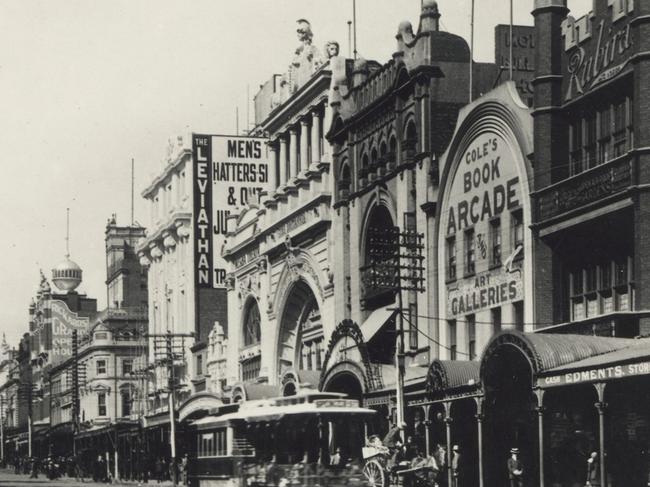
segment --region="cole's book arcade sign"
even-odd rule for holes
[[[262,192],[268,191],[268,178],[269,172],[266,138],[235,136],[193,134],[193,172],[195,267],[196,285],[201,288],[224,288],[226,275],[225,262],[221,255],[226,233],[226,222],[229,214],[249,204],[258,204]]]

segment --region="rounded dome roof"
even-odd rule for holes
[[[80,271],[82,270],[78,264],[70,259],[71,258],[67,257],[65,259],[58,264],[53,268],[53,271],[58,271],[73,270]]]
[[[79,265],[66,256],[64,260],[55,266],[52,270],[52,281],[59,290],[64,291],[71,291],[78,287],[82,280],[82,270]]]

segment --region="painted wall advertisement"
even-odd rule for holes
[[[511,146],[503,137],[493,132],[483,132],[474,139],[460,155],[455,172],[451,174],[447,199],[443,210],[441,222],[445,247],[448,254],[453,243],[456,257],[455,279],[446,283],[447,295],[447,316],[454,317],[473,313],[523,299],[523,272],[518,258],[523,256],[522,247],[515,244],[515,228],[521,221],[523,196],[517,167],[519,163]],[[473,263],[473,269],[469,265],[470,259]]]
[[[534,92],[532,81],[535,75],[535,32],[533,26],[512,25],[512,78],[516,85],[520,95],[531,107]],[[510,63],[510,25],[499,24],[495,28],[495,51],[496,61],[500,71],[500,80],[504,81],[509,79]]]
[[[268,190],[269,170],[266,139],[253,137],[193,134],[193,149],[194,179],[193,184],[194,204],[195,266],[196,285],[201,288],[225,288],[226,266],[221,254],[225,240],[227,219],[229,214],[249,204],[258,204],[262,192]]]
[[[90,325],[90,321],[88,317],[79,316],[76,312],[71,311],[65,302],[58,300],[43,300],[38,303],[33,321],[33,326],[31,333],[34,340],[32,345],[35,351],[49,353],[50,363],[58,363],[72,356],[72,334],[74,330],[78,331],[80,337],[88,332]]]
[[[562,28],[566,53],[563,62],[564,76],[563,80],[565,100],[569,100],[586,93],[595,87],[617,76],[629,65],[633,52],[633,38],[630,21],[633,13],[633,3],[622,0],[611,0],[606,4],[594,1],[594,6],[599,9],[577,19],[569,16],[563,21]]]
[[[88,332],[90,324],[89,318],[80,316],[76,313],[70,310],[65,302],[53,299],[50,303],[50,315],[52,334],[52,352],[53,362],[61,361],[72,356],[72,337],[73,331],[77,330],[79,337]]]

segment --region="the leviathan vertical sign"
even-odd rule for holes
[[[225,262],[221,255],[227,229],[227,217],[233,212],[249,204],[257,204],[262,192],[268,190],[268,163],[266,139],[253,137],[193,134],[194,194],[194,225],[196,285],[201,288],[225,288],[226,269]]]

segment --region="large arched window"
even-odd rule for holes
[[[342,163],[340,167],[338,185],[338,195],[339,199],[344,199],[348,197],[350,188],[351,181],[349,165],[346,158]]]
[[[391,213],[385,205],[379,204],[372,208],[366,224],[365,233],[363,240],[363,266],[361,270],[363,282],[363,294],[365,309],[373,309],[385,303],[385,298],[393,294],[395,290],[389,283],[390,279],[381,279],[381,273],[387,271],[386,267],[382,265],[391,251],[391,235],[394,230],[394,223]]]
[[[243,340],[245,348],[259,343],[261,338],[260,319],[260,314],[258,305],[255,300],[250,300],[250,301],[246,309],[243,331]]]
[[[402,143],[402,161],[407,163],[412,161],[414,157],[416,152],[418,136],[416,127],[415,123],[412,119],[407,122],[406,128],[404,134],[404,139]]]
[[[279,364],[279,370],[283,372],[290,368],[295,368],[301,370],[321,370],[325,351],[325,347],[320,310],[315,296],[306,281],[300,279],[292,287],[285,304],[281,319],[278,356]]]

